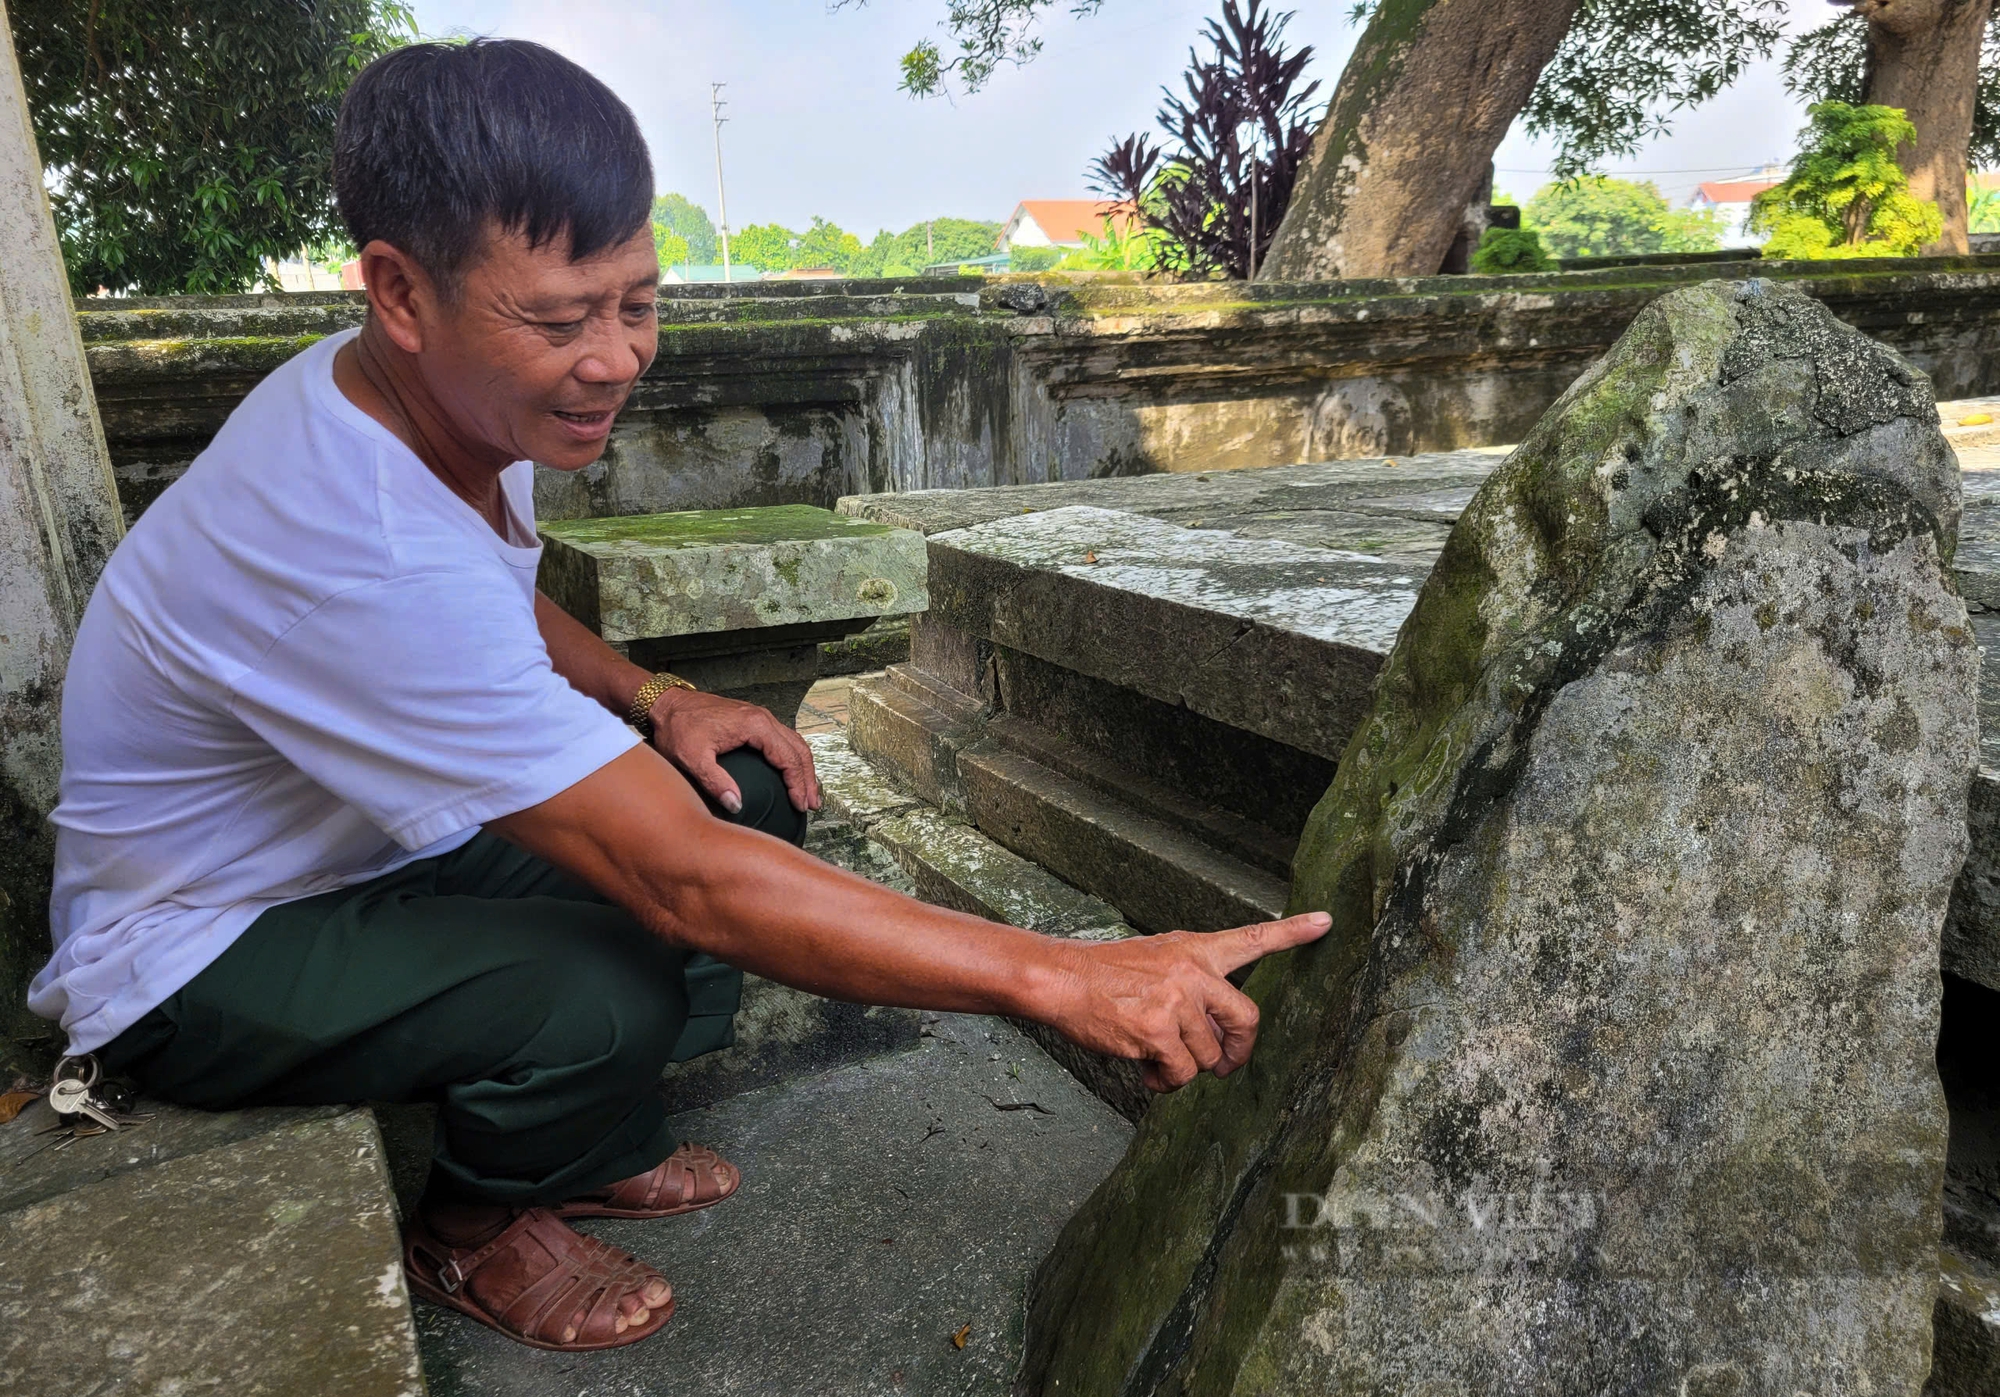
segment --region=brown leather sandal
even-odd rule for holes
[[[549,1210],[558,1218],[656,1219],[679,1215],[709,1207],[732,1195],[740,1187],[741,1172],[709,1147],[685,1143],[653,1170],[557,1204]]]
[[[414,1215],[405,1224],[404,1260],[410,1290],[421,1297],[459,1311],[523,1344],[564,1353],[606,1349],[635,1343],[659,1331],[674,1314],[672,1294],[641,1323],[618,1333],[618,1301],[660,1276],[651,1267],[597,1239],[576,1233],[544,1207],[521,1212],[498,1236],[476,1248],[456,1248],[434,1237]],[[564,1340],[563,1332],[579,1309],[586,1314],[573,1339]]]

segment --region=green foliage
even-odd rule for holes
[[[902,90],[920,98],[945,93],[954,82],[966,92],[977,92],[1001,64],[1021,65],[1039,54],[1042,40],[1032,34],[1040,11],[1052,7],[1058,0],[948,0],[943,26],[957,43],[957,53],[947,59],[936,41],[920,40],[900,59]],[[1103,0],[1070,0],[1069,11],[1078,17],[1095,13]],[[831,0],[832,9],[862,4],[867,0]]]
[[[1162,265],[1160,244],[1161,236],[1156,230],[1142,226],[1121,227],[1119,220],[1107,218],[1103,221],[1101,237],[1083,232],[1084,247],[1065,256],[1057,267],[1067,270],[1157,271]]]
[[[1542,187],[1523,209],[1523,227],[1539,232],[1548,250],[1558,258],[1713,250],[1720,243],[1721,223],[1713,214],[1670,210],[1654,184],[1587,175],[1569,182],[1556,182]]]
[[[774,223],[744,227],[730,236],[730,252],[733,261],[751,264],[766,272],[784,271],[793,267],[800,235],[787,228]]]
[[[858,238],[819,216],[814,216],[809,228],[801,234],[778,224],[751,225],[730,236],[731,260],[750,264],[767,273],[801,269],[831,268],[846,275],[855,275],[853,268],[862,263],[866,252]]]
[[[1017,246],[1010,249],[1009,269],[1016,272],[1031,272],[1053,269],[1063,258],[1064,250],[1053,247],[1029,247]]]
[[[664,224],[656,221],[651,224],[658,261],[662,269],[693,261],[688,240]]]
[[[1311,150],[1321,111],[1313,101],[1319,82],[1299,84],[1315,52],[1310,45],[1291,51],[1282,38],[1293,12],[1264,10],[1262,0],[1223,0],[1221,17],[1208,22],[1201,33],[1209,52],[1191,49],[1180,94],[1166,88],[1157,119],[1168,140],[1157,147],[1148,135],[1135,133],[1115,143],[1089,168],[1091,186],[1137,216],[1154,234],[1152,249],[1155,268],[1185,279],[1252,278],[1265,259]]]
[[[1657,227],[1661,240],[1660,251],[1672,253],[1713,251],[1720,249],[1722,236],[1727,229],[1727,220],[1717,211],[1710,209],[1669,209]]]
[[[1530,133],[1553,137],[1558,145],[1553,169],[1558,180],[1571,180],[1610,158],[1633,156],[1642,143],[1670,129],[1670,113],[1705,102],[1733,83],[1750,63],[1768,56],[1783,32],[1784,0],[1583,0],[1567,35],[1539,79],[1521,115]]]
[[[1485,274],[1519,274],[1557,270],[1556,262],[1547,253],[1537,232],[1532,229],[1511,229],[1488,226],[1472,256],[1471,265],[1475,272]]]
[[[681,194],[672,192],[655,197],[651,218],[657,228],[663,226],[686,242],[687,253],[681,260],[689,260],[700,265],[708,265],[719,261],[719,244],[716,230],[704,208]]]
[[[1868,40],[1866,22],[1860,12],[1849,8],[1838,17],[1794,39],[1782,66],[1787,91],[1810,100],[1860,104],[1864,99]],[[2000,9],[1996,11],[1985,32],[1979,63],[1973,124],[1967,157],[1970,166],[2000,166]]]
[[[1976,179],[1969,179],[1967,189],[1968,219],[1968,231],[1978,233],[2000,232],[2000,185],[1989,186]]]
[[[1577,176],[1609,157],[1631,155],[1641,143],[1669,128],[1669,113],[1704,102],[1734,82],[1750,63],[1769,56],[1783,32],[1784,0],[1583,0],[1568,35],[1543,73],[1523,113],[1531,132],[1556,139],[1558,178]],[[947,46],[922,40],[901,58],[901,89],[919,97],[979,89],[1001,64],[1024,64],[1040,53],[1041,41],[1034,32],[1038,17],[1061,0],[946,0],[942,27],[950,37]],[[1073,0],[1066,7],[1077,16],[1096,13],[1103,0]],[[1364,22],[1381,7],[1365,0],[1351,7],[1350,20]],[[834,0],[837,7],[866,0]]]
[[[993,254],[1000,227],[999,223],[953,218],[939,218],[915,224],[899,234],[881,230],[855,261],[848,274],[859,277],[904,277],[916,275],[930,265],[969,260]]]
[[[83,295],[102,287],[148,293],[243,291],[264,275],[263,260],[336,243],[342,236],[331,189],[331,147],[339,102],[354,74],[371,59],[417,36],[412,10],[400,0],[321,0],[276,4],[190,4],[183,0],[15,0],[7,7],[72,290]]]
[[[857,237],[822,218],[814,215],[810,228],[798,239],[793,266],[801,268],[831,268],[848,275],[863,253],[863,246]]]
[[[1801,149],[1786,180],[1754,199],[1749,227],[1768,235],[1764,256],[1794,258],[1910,256],[1939,236],[1943,222],[1935,204],[1915,198],[1894,156],[1897,144],[1915,139],[1915,130],[1902,111],[1884,106],[1827,101],[1809,107],[1809,125],[1800,134]]]

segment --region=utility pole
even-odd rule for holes
[[[724,286],[733,285],[729,236],[729,228],[724,187],[721,136],[721,127],[727,119],[721,114],[725,103],[720,94],[726,84],[717,82],[711,84],[711,99],[718,191],[719,226],[725,275]]]

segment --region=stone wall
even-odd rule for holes
[[[1897,348],[1932,375],[1940,399],[2000,393],[2000,256],[1804,264],[1746,262],[1619,268],[1528,277],[1460,277],[1311,284],[1146,285],[1118,276],[758,284],[751,288],[672,286],[662,304],[660,351],[600,462],[573,476],[543,475],[537,501],[546,518],[797,502],[827,505],[846,494],[1230,468],[1511,442],[1663,291],[1699,280],[1760,275],[1792,280],[1849,323]],[[257,379],[316,338],[360,322],[358,294],[305,294],[89,301],[79,318],[127,512],[134,515],[183,468]]]

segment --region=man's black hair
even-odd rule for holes
[[[647,147],[630,109],[600,80],[550,49],[527,41],[478,39],[462,44],[417,43],[376,59],[355,78],[343,101],[336,132],[333,175],[338,207],[357,249],[378,238],[407,253],[451,295],[491,224],[522,235],[536,248],[567,237],[573,262],[626,241],[649,222],[654,178]]]

